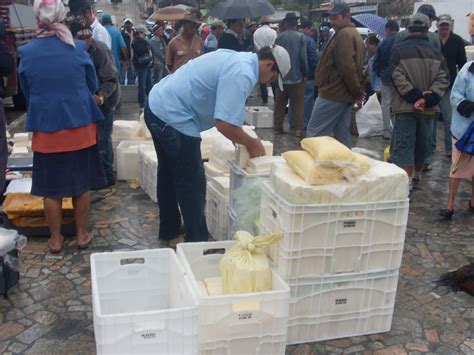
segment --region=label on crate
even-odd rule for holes
[[[139,343],[146,343],[153,342],[157,341],[158,337],[158,333],[156,331],[152,330],[145,330],[135,333],[135,338],[134,342]]]
[[[337,298],[335,301],[335,305],[343,305],[347,304],[347,300],[348,302],[347,298]]]
[[[239,313],[238,316],[239,320],[247,320],[252,319],[253,315],[253,313],[251,312],[241,312],[243,313]]]
[[[350,220],[348,221],[343,221],[343,228],[352,228],[356,227],[357,221],[355,220]]]

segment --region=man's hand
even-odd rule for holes
[[[94,95],[94,98],[97,105],[100,106],[104,104],[104,97],[101,95]]]
[[[423,111],[425,107],[425,99],[423,98],[418,99],[414,104],[414,107],[416,110]]]
[[[366,93],[365,92],[360,95],[360,96],[356,101],[357,106],[360,110],[361,107],[362,109],[363,103],[366,97]]]
[[[259,138],[253,138],[249,141],[251,142],[246,147],[249,153],[251,159],[252,158],[266,155],[265,154],[265,150],[264,147]]]

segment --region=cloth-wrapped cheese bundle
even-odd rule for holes
[[[220,262],[220,270],[222,281],[222,294],[250,293],[267,291],[272,289],[272,274],[269,262],[264,250],[264,248],[281,240],[283,236],[282,233],[266,236],[253,237],[250,233],[243,231],[239,231],[234,235],[237,242],[234,246],[225,253]]]
[[[316,137],[303,139],[300,146],[306,151],[291,151],[282,154],[285,159],[295,172],[308,183],[314,185],[321,185],[334,184],[343,179],[350,180],[367,172],[371,166],[371,160],[366,156],[353,152],[335,139],[331,137]]]

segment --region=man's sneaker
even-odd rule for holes
[[[431,171],[432,169],[432,164],[430,163],[428,164],[427,164],[424,166],[422,171],[425,172]]]

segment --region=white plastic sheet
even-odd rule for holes
[[[382,112],[380,104],[377,98],[376,94],[373,94],[366,103],[356,114],[356,120],[359,136],[360,137],[369,137],[382,135],[384,131],[383,122]]]

